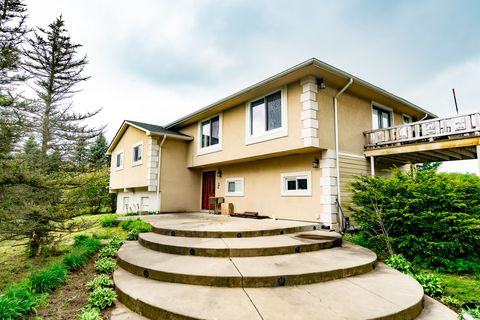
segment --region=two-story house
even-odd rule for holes
[[[450,147],[443,152],[424,149],[400,151],[401,147],[410,148],[412,138],[415,143],[436,143],[425,136],[429,128],[436,129],[430,133],[433,138],[447,127],[447,122],[432,127],[428,121],[436,116],[414,104],[356,77],[316,59],[310,59],[199,110],[163,127],[134,121],[124,121],[109,147],[108,153],[112,155],[110,189],[118,195],[117,212],[138,211],[153,211],[168,212],[199,211],[208,209],[210,196],[223,197],[226,203],[232,203],[236,212],[251,211],[278,218],[319,221],[333,228],[338,228],[339,206],[349,199],[348,185],[355,175],[380,173],[393,165],[402,165],[406,163],[456,159]],[[473,158],[477,156],[479,140],[460,146],[468,155],[459,158]],[[474,115],[466,117],[468,129],[479,131]]]

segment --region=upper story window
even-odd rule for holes
[[[384,128],[391,127],[393,123],[392,120],[392,110],[388,110],[390,109],[384,107],[380,107],[376,105],[372,105],[372,128],[375,129],[380,129]]]
[[[116,170],[123,169],[124,161],[124,152],[122,151],[120,151],[116,153],[115,160],[115,168]]]
[[[203,154],[207,153],[221,150],[222,132],[222,118],[221,114],[206,119],[199,122],[199,134],[200,138],[199,145],[198,154]]]
[[[406,124],[412,123],[412,117],[408,115],[403,114],[402,119],[403,117],[403,123]]]
[[[132,166],[142,164],[143,150],[143,143],[138,143],[134,145],[132,149]]]
[[[246,139],[247,144],[263,141],[280,137],[287,135],[286,98],[285,100],[286,89],[282,89],[274,92],[263,97],[254,100],[247,103],[247,132]]]

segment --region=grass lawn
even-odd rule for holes
[[[102,214],[100,215],[93,215],[83,216],[80,218],[85,219],[93,224],[91,228],[83,231],[69,234],[64,237],[58,247],[59,251],[57,256],[42,255],[32,258],[27,257],[25,249],[24,242],[8,241],[0,243],[0,293],[4,292],[4,290],[12,284],[16,283],[28,276],[33,272],[37,271],[61,260],[64,252],[73,241],[74,236],[81,233],[86,233],[91,235],[95,234],[102,239],[109,238],[114,235],[118,235],[125,239],[126,232],[120,228],[102,228],[98,223],[99,219],[109,214]]]
[[[436,273],[443,279],[446,286],[446,294],[452,296],[456,298],[463,303],[464,302],[474,302],[472,301],[480,302],[480,276],[471,276],[467,275],[463,276],[450,274],[444,274]]]

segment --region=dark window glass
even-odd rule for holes
[[[121,162],[121,158],[122,154],[120,153],[116,155],[116,167],[120,167],[122,165]]]
[[[202,148],[205,147],[218,144],[219,142],[219,116],[217,116],[212,118],[201,123],[201,133],[202,137],[201,144]]]
[[[273,94],[266,97],[267,113],[267,131],[281,127],[281,92],[277,92]]]
[[[140,145],[135,147],[134,148],[134,162],[139,161],[142,159],[142,146]]]
[[[237,191],[235,189],[235,181],[230,181],[228,184],[228,192],[233,192]]]
[[[296,180],[287,180],[287,190],[296,190]]]
[[[380,129],[389,127],[392,125],[391,118],[391,112],[385,110],[378,107],[374,106],[372,110],[373,122],[373,129]]]
[[[308,188],[307,184],[307,180],[306,178],[302,178],[297,180],[298,184],[298,190],[307,190]]]

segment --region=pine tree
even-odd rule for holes
[[[109,156],[107,155],[108,145],[107,141],[103,133],[100,133],[93,143],[89,149],[88,160],[90,166],[96,168],[100,168],[108,166],[110,162]]]
[[[26,58],[24,67],[33,82],[32,86],[38,98],[36,111],[32,113],[32,122],[36,124],[34,128],[41,138],[41,149],[42,155],[45,159],[50,151],[58,151],[65,155],[71,154],[80,138],[88,140],[98,135],[104,129],[90,128],[83,122],[97,114],[101,109],[83,114],[73,112],[71,99],[76,92],[76,85],[89,79],[89,76],[84,76],[84,69],[88,62],[86,56],[77,58],[81,45],[72,42],[65,28],[64,20],[60,16],[46,28],[37,28],[32,38],[28,40],[29,48],[24,51]]]
[[[73,162],[77,169],[82,170],[86,168],[88,164],[88,160],[89,152],[88,154],[87,144],[86,140],[82,137],[81,136],[76,143],[73,155]]]

